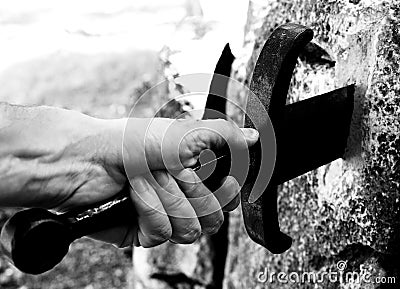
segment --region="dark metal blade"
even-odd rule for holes
[[[345,153],[354,103],[354,85],[350,85],[321,95],[285,106],[283,114],[283,121],[280,128],[281,132],[277,140],[278,145],[277,154],[277,158],[271,181],[275,186],[299,176],[342,157]],[[223,162],[225,166],[229,166],[231,155],[225,154],[203,164],[198,164],[193,168],[195,171],[209,167],[215,167],[215,162]],[[254,175],[250,174],[245,182],[250,183],[255,181]],[[263,192],[261,192],[254,201],[256,201]],[[242,164],[246,166],[249,164]]]

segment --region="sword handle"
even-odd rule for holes
[[[132,226],[132,220],[136,220],[136,212],[133,204],[129,196],[129,188],[125,188],[125,190],[114,198],[105,202],[90,207],[76,209],[63,214],[56,214],[42,208],[33,208],[17,212],[6,222],[1,231],[0,240],[2,250],[9,259],[20,271],[31,274],[40,274],[50,270],[60,262],[68,252],[70,244],[76,239],[122,225]],[[229,173],[229,166],[230,158],[226,156],[208,164],[213,164],[215,166],[195,164],[194,169],[204,183],[211,191],[215,191],[220,185],[220,180]]]

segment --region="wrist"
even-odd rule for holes
[[[47,107],[37,107],[27,108],[10,106],[5,114],[2,110],[1,116],[7,120],[6,125],[0,126],[0,140],[2,144],[0,151],[0,206],[23,206],[56,207],[81,187],[87,186],[88,182],[101,178],[102,179],[109,174],[118,174],[118,165],[113,168],[111,164],[118,164],[122,143],[123,125],[120,120],[104,120],[93,118],[77,112],[62,109]]]

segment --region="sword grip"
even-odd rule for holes
[[[50,270],[60,262],[68,252],[70,244],[76,239],[122,225],[133,225],[136,218],[136,212],[129,195],[129,187],[113,199],[90,207],[75,209],[63,214],[56,214],[41,208],[33,208],[17,212],[6,222],[1,231],[0,240],[2,250],[9,259],[20,271],[31,274],[40,274]],[[220,181],[229,170],[229,157],[223,157],[214,162],[216,167],[206,166],[202,167],[199,161],[193,168],[207,187],[212,191],[216,190],[220,185]]]

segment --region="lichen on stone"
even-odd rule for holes
[[[245,45],[249,54],[236,61],[236,78],[248,84],[261,47],[275,27],[286,22],[293,22],[311,27],[315,34],[314,41],[336,62],[334,67],[302,61],[298,62],[289,93],[290,103],[340,87],[352,84],[356,84],[355,105],[347,150],[344,159],[340,159],[288,182],[282,185],[279,194],[279,215],[282,231],[292,236],[294,241],[292,248],[282,255],[274,255],[251,241],[245,232],[240,214],[236,214],[230,229],[231,245],[226,272],[225,288],[265,288],[256,279],[256,274],[266,266],[272,271],[294,272],[327,270],[334,267],[339,260],[349,260],[349,269],[358,271],[361,264],[369,264],[372,274],[399,276],[400,268],[398,261],[400,238],[399,226],[400,172],[400,37],[400,1],[258,1],[251,6]],[[268,288],[297,288],[298,284],[269,284]],[[315,288],[351,288],[333,284],[319,284]],[[359,288],[367,288],[366,283]]]

